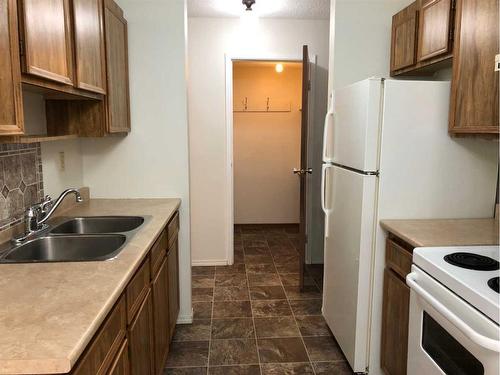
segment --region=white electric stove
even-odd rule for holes
[[[413,255],[413,263],[417,266],[498,324],[500,323],[500,294],[494,290],[494,279],[498,289],[498,280],[500,273],[498,268],[499,246],[477,246],[475,247],[454,247],[420,248],[415,249]]]
[[[467,247],[448,247],[418,248],[414,249],[412,271],[407,277],[407,283],[411,290],[410,298],[408,354],[408,375],[424,374],[431,375],[455,374],[468,375],[498,375],[500,371],[500,295],[498,291],[500,272],[500,248],[496,246],[471,246]]]

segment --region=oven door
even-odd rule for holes
[[[499,375],[500,330],[499,326],[420,269],[414,265],[411,272],[407,277],[407,284],[411,287],[409,326],[408,359],[408,375],[440,375],[444,374],[455,375]]]

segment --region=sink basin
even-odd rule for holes
[[[93,217],[78,217],[70,219],[52,229],[50,233],[55,234],[90,234],[113,233],[119,233],[128,232],[136,229],[144,223],[144,217],[136,216],[97,216]]]
[[[99,261],[110,259],[116,256],[120,251],[126,240],[126,236],[121,234],[111,234],[109,235],[92,235],[58,236],[48,236],[36,238],[17,247],[8,252],[7,255],[0,259],[0,263],[25,263],[34,262]]]

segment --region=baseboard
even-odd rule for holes
[[[228,261],[225,259],[223,260],[200,260],[192,261],[192,266],[223,266],[228,265]]]
[[[193,321],[193,311],[192,309],[190,314],[180,315],[180,313],[177,320],[177,324],[191,324]]]

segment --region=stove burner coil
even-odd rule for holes
[[[495,292],[500,293],[499,288],[499,277],[494,277],[488,281],[488,286],[495,291]]]
[[[451,264],[459,267],[473,270],[486,271],[490,271],[499,270],[500,266],[499,262],[489,257],[471,253],[461,252],[457,252],[445,256],[444,259],[447,262]]]

